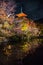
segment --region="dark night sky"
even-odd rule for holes
[[[16,14],[17,13],[21,12],[20,11],[21,5],[23,9],[23,13],[24,12],[29,16],[27,17],[34,19],[32,20],[37,20],[43,18],[43,1],[41,0],[15,0],[17,4]]]

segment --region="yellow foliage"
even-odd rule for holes
[[[28,30],[28,25],[25,23],[24,23],[21,28],[22,31],[24,31]]]

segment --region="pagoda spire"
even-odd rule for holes
[[[22,6],[21,9],[21,14],[23,11],[22,10]]]

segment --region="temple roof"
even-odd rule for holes
[[[23,17],[28,16],[26,14],[22,12],[22,13],[17,14],[15,15],[19,17]]]

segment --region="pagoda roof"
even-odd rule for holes
[[[28,16],[24,13],[22,12],[18,14],[16,14],[16,16],[20,17],[24,17]]]

